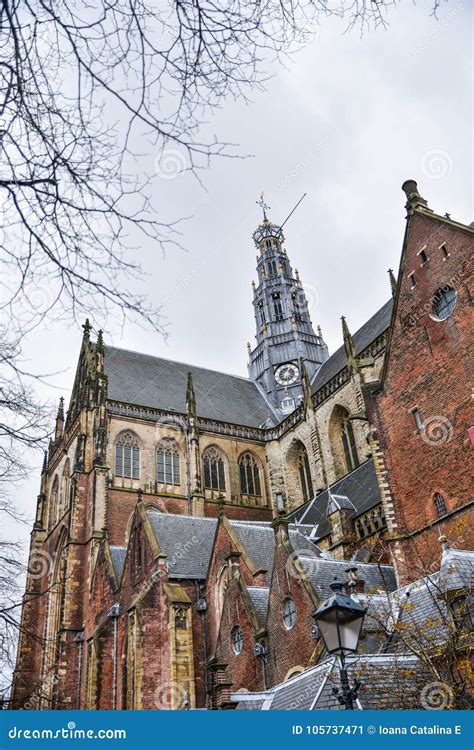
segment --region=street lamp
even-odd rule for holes
[[[357,680],[354,687],[350,688],[345,661],[346,654],[356,653],[364,619],[367,609],[362,607],[353,599],[343,592],[343,584],[335,580],[330,586],[333,592],[329,598],[325,600],[314,614],[313,617],[316,622],[328,653],[338,655],[340,662],[340,671],[342,695],[335,688],[334,692],[340,703],[345,705],[345,709],[354,709],[353,702],[356,698],[361,683]]]

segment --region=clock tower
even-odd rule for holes
[[[274,407],[284,414],[290,413],[299,404],[303,394],[300,367],[300,357],[304,362],[310,381],[328,356],[327,348],[321,336],[315,334],[310,317],[306,295],[297,271],[293,271],[284,246],[283,229],[269,220],[266,212],[269,207],[263,201],[263,197],[258,203],[263,208],[263,221],[253,234],[253,240],[258,251],[257,260],[258,283],[252,282],[254,311],[256,323],[256,345],[253,351],[249,345],[249,376],[258,383]]]

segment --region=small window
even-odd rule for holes
[[[434,498],[434,504],[437,516],[439,517],[445,515],[447,511],[445,501],[443,495],[440,493],[435,493]]]
[[[294,398],[289,397],[285,397],[281,402],[281,408],[282,412],[286,414],[290,413],[294,410],[295,406],[295,402]]]
[[[432,319],[439,321],[444,321],[451,315],[456,305],[457,297],[456,291],[451,286],[446,286],[436,291],[432,299]]]
[[[286,629],[290,630],[294,627],[297,618],[295,602],[291,599],[285,599],[283,607],[283,621]]]
[[[240,655],[242,651],[243,647],[243,633],[241,627],[237,626],[232,630],[231,634],[231,638],[232,646],[233,650],[236,655]]]
[[[414,289],[417,287],[416,277],[415,276],[413,272],[409,277],[410,279],[411,288]]]
[[[443,260],[447,260],[450,256],[446,245],[445,244],[441,246],[441,248],[443,255]]]
[[[412,410],[412,414],[417,428],[420,432],[424,429],[424,425],[422,417],[420,411],[416,408]]]
[[[421,262],[422,265],[426,264],[428,260],[428,258],[425,250],[421,250],[419,254],[419,255]]]

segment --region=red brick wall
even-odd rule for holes
[[[402,541],[401,548],[407,557],[402,578],[417,578],[422,565],[431,566],[433,558],[439,560],[439,548],[434,555],[433,540],[440,532],[447,535],[452,544],[472,549],[474,544],[474,523],[465,524],[460,538],[458,514],[449,514],[463,507],[473,496],[472,473],[473,450],[467,431],[473,425],[472,406],[473,345],[472,328],[473,309],[470,293],[472,281],[473,234],[428,216],[416,213],[409,219],[405,256],[402,262],[400,288],[382,391],[371,408],[383,451],[400,534],[417,532],[437,520],[432,497],[437,491],[444,496],[448,514],[433,530],[420,532],[412,542]],[[430,316],[432,297],[446,283],[457,291],[457,302],[454,312],[446,321],[438,322]],[[427,428],[421,433],[417,430],[411,409],[417,407]],[[428,260],[424,265],[418,253],[424,246]],[[417,287],[412,288],[410,276],[414,270]],[[446,259],[440,246],[444,241],[449,255]]]

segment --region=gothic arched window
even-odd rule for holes
[[[259,468],[257,461],[251,453],[247,452],[242,455],[239,461],[240,478],[241,494],[246,495],[257,497],[261,496],[261,488]]]
[[[139,442],[136,436],[131,432],[125,432],[118,436],[115,448],[115,475],[119,477],[138,479],[140,478],[140,453]]]
[[[314,495],[310,467],[307,452],[303,443],[299,441],[295,441],[288,452],[288,460],[292,467],[294,473],[298,476],[303,500],[304,503],[312,499]]]
[[[360,466],[357,451],[355,437],[352,423],[349,418],[349,412],[343,405],[336,405],[331,415],[329,423],[329,435],[336,476],[338,478]]]
[[[158,445],[156,453],[156,470],[157,482],[161,484],[169,484],[180,485],[180,458],[178,448],[174,440],[163,440]]]
[[[344,450],[345,458],[348,471],[351,471],[356,468],[359,464],[352,424],[348,418],[346,418],[341,426],[341,438]]]
[[[446,514],[447,510],[445,500],[441,493],[435,493],[433,500],[437,516],[439,517]]]
[[[69,506],[70,494],[70,463],[69,459],[67,459],[64,466],[62,476],[61,501],[61,514],[67,510]]]
[[[284,316],[283,315],[283,309],[280,294],[276,292],[272,294],[274,310],[275,321],[282,321]]]
[[[203,455],[204,475],[204,485],[206,489],[222,491],[225,491],[226,487],[225,480],[225,470],[224,463],[221,453],[214,447],[212,446],[207,448]]]
[[[50,528],[55,525],[59,518],[59,505],[60,501],[59,496],[59,479],[58,475],[55,475],[53,482],[51,491],[50,495],[49,508],[49,518],[50,522],[49,524]]]

